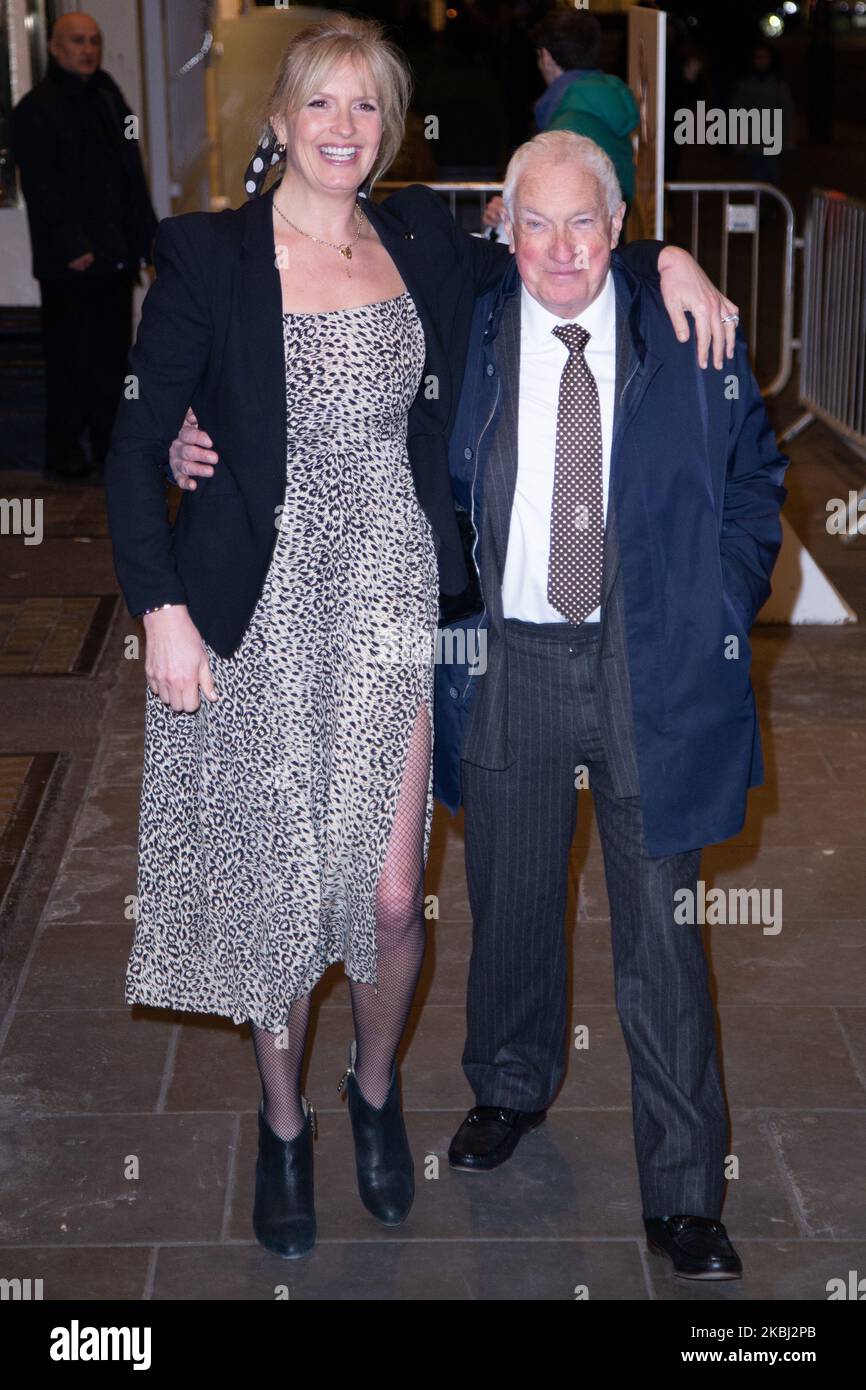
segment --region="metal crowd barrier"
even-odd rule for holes
[[[665,185],[667,196],[689,194],[691,202],[691,254],[699,261],[701,213],[701,200],[708,195],[721,195],[721,213],[719,227],[721,242],[719,289],[727,295],[731,236],[751,238],[748,308],[745,324],[752,361],[756,361],[759,323],[761,212],[768,199],[779,205],[783,213],[779,326],[777,369],[772,379],[761,387],[763,396],[775,396],[784,389],[790,378],[794,348],[800,345],[793,335],[794,278],[794,251],[803,247],[803,240],[796,237],[794,210],[788,198],[774,185],[760,182],[672,182]]]
[[[831,190],[813,189],[805,232],[803,306],[801,336],[799,403],[807,408],[780,438],[780,445],[792,440],[817,419],[823,423],[862,459],[866,461],[866,203]],[[860,535],[866,489],[850,492],[843,543],[847,544]]]
[[[458,211],[457,200],[459,195],[465,201],[474,197],[477,209],[477,229],[481,229],[483,212],[490,197],[502,193],[502,182],[430,182],[425,185],[437,193],[447,194],[449,209],[453,217],[458,221]],[[427,182],[422,180],[409,181],[385,181],[377,183],[374,191],[393,192],[419,182]]]
[[[805,235],[803,308],[799,400],[807,409],[790,427],[783,438],[792,439],[818,418],[861,455],[866,451],[866,204],[834,191],[813,188]]]
[[[793,337],[794,273],[794,250],[804,244],[795,234],[794,210],[788,198],[771,184],[757,182],[715,183],[672,182],[665,185],[668,195],[689,194],[691,202],[690,250],[699,260],[701,209],[703,195],[721,195],[721,254],[720,289],[727,294],[730,258],[728,241],[732,235],[749,235],[752,243],[747,329],[751,356],[755,360],[758,339],[759,269],[762,200],[775,200],[784,213],[781,267],[781,304],[777,369],[771,380],[761,388],[765,396],[775,396],[786,386],[791,374],[793,349],[800,345]],[[451,213],[457,219],[459,210],[467,210],[479,229],[487,199],[503,190],[500,182],[431,182],[427,186],[447,197]],[[391,181],[378,184],[376,189],[389,192],[409,186],[405,181]],[[752,200],[744,203],[740,195],[747,195]]]

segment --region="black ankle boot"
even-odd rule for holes
[[[414,1196],[414,1167],[403,1118],[398,1090],[396,1068],[394,1064],[388,1093],[383,1107],[378,1109],[369,1104],[363,1096],[358,1085],[354,1068],[358,1045],[352,1041],[349,1067],[338,1087],[338,1093],[347,1082],[348,1103],[354,1138],[359,1193],[366,1210],[386,1225],[397,1225],[403,1222],[411,1209]]]
[[[299,1258],[313,1248],[316,1238],[316,1221],[314,1205],[313,1156],[314,1110],[303,1097],[305,1123],[301,1133],[291,1141],[284,1140],[273,1131],[264,1119],[262,1102],[258,1111],[259,1145],[256,1173],[253,1227],[258,1242],[269,1251],[287,1259]]]

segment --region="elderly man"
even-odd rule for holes
[[[12,116],[12,144],[21,175],[31,234],[34,277],[40,282],[46,371],[46,471],[61,477],[80,477],[104,461],[122,383],[131,333],[132,288],[142,263],[149,263],[156,221],[145,183],[136,131],[127,105],[116,83],[101,68],[101,33],[94,19],[83,12],[60,15],[52,29],[47,75],[17,104]],[[80,441],[85,428],[89,428],[91,457],[88,462]]]
[[[486,671],[442,665],[437,671],[436,792],[453,809],[465,802],[466,863],[474,930],[463,1065],[478,1100],[450,1145],[451,1166],[470,1171],[492,1169],[509,1157],[521,1136],[541,1124],[564,1075],[567,1031],[566,956],[563,923],[579,787],[593,790],[610,904],[617,1005],[631,1062],[634,1130],[644,1218],[651,1250],[670,1256],[678,1276],[705,1279],[738,1278],[743,1267],[720,1221],[728,1129],[700,927],[676,924],[675,893],[696,887],[702,845],[736,834],[743,822],[747,788],[763,780],[760,743],[749,673],[749,628],[765,600],[779,543],[784,468],[739,334],[732,362],[700,372],[689,347],[677,338],[655,288],[629,273],[616,248],[624,207],[614,167],[599,146],[571,132],[548,132],[517,150],[503,190],[513,265],[500,290],[480,302],[450,459],[456,499],[473,520],[485,607]]]

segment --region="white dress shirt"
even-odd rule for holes
[[[566,346],[551,330],[564,322],[577,322],[591,334],[584,356],[598,386],[601,421],[603,480],[603,505],[605,520],[607,516],[616,373],[616,297],[610,269],[596,299],[574,320],[563,320],[550,312],[521,287],[521,344],[518,419],[518,465],[502,588],[503,615],[531,622],[563,622],[567,620],[547,599],[548,572],[560,378],[569,354]],[[602,611],[598,607],[583,621],[598,622]]]

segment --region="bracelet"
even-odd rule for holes
[[[173,603],[165,603],[143,610],[138,616],[140,617],[166,609],[175,606],[180,606]]]

